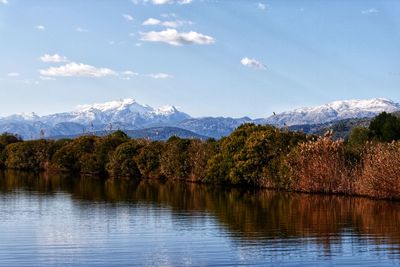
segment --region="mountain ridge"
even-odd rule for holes
[[[0,132],[8,132],[17,134],[26,139],[42,138],[44,131],[45,137],[60,136],[74,136],[87,133],[107,130],[110,131],[120,129],[125,131],[149,129],[156,127],[173,127],[192,132],[201,136],[216,138],[220,138],[228,135],[239,126],[244,123],[267,124],[283,126],[294,126],[299,129],[308,127],[300,127],[304,125],[322,125],[348,119],[371,118],[384,111],[389,112],[400,111],[400,104],[386,98],[378,98],[363,100],[341,100],[322,105],[295,109],[291,111],[282,112],[266,118],[252,119],[248,117],[237,118],[223,117],[205,117],[195,118],[184,112],[180,111],[174,106],[166,106],[158,108],[140,104],[132,98],[79,106],[72,111],[39,116],[35,112],[15,114],[0,118]]]

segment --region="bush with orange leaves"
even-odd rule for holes
[[[390,143],[384,143],[370,144],[367,150],[363,155],[362,159],[363,165],[361,175],[356,183],[357,191],[356,193],[376,198],[395,199],[400,199],[400,141],[395,141]]]
[[[288,155],[286,162],[286,178],[289,180],[290,188],[295,191],[310,192],[352,194],[353,190],[352,168],[346,159],[346,148],[343,140],[334,141],[329,137],[323,137],[315,141],[311,141],[300,144],[292,153]]]

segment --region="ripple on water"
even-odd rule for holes
[[[400,230],[397,225],[400,218],[399,203],[374,201],[365,199],[310,195],[289,194],[266,191],[248,193],[236,190],[219,191],[203,186],[168,183],[146,182],[131,184],[124,182],[81,179],[49,178],[45,181],[39,176],[8,175],[0,177],[0,266],[105,266],[148,265],[152,266],[203,265],[223,266],[238,265],[381,265],[400,264]]]

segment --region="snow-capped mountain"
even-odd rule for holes
[[[137,127],[145,126],[146,124],[163,123],[171,123],[189,118],[191,116],[179,111],[175,107],[170,106],[159,108],[153,108],[147,105],[141,105],[133,99],[124,99],[122,100],[90,105],[82,105],[77,107],[77,109],[71,112],[55,114],[42,117],[39,119],[47,124],[54,125],[63,122],[70,122],[79,123],[85,125],[98,125],[116,123],[130,125],[134,125]]]
[[[127,130],[138,129],[161,125],[171,125],[184,120],[191,118],[188,114],[182,112],[173,106],[166,106],[159,108],[153,108],[147,105],[141,105],[133,99],[125,99],[121,100],[89,105],[84,105],[78,106],[74,111],[48,115],[44,116],[39,116],[34,113],[25,113],[8,116],[0,119],[0,132],[10,132],[19,134],[26,139],[37,138],[42,129],[46,136],[61,135],[72,135],[90,131],[97,131],[115,129],[123,129]]]
[[[173,127],[187,130],[199,135],[217,138],[228,135],[239,126],[244,123],[248,123],[280,125],[315,125],[347,119],[360,118],[371,118],[384,111],[389,112],[400,111],[400,104],[381,98],[366,100],[351,100],[337,101],[320,106],[296,109],[292,111],[283,112],[269,118],[253,120],[247,117],[241,118],[208,117],[194,118],[172,106],[156,108],[140,104],[132,99],[127,99],[97,104],[79,106],[73,111],[42,116],[32,113],[22,113],[0,118],[0,132],[7,132],[19,134],[25,139],[33,139],[43,137],[40,133],[44,131],[46,137],[57,136],[71,136],[84,134],[90,132],[101,132],[118,129],[127,130],[136,130],[154,127]]]
[[[335,101],[328,104],[312,107],[301,108],[286,112],[283,112],[265,119],[260,119],[256,121],[259,123],[271,124],[275,125],[279,124],[281,126],[285,124],[289,126],[294,125],[318,124],[353,118],[368,118],[373,117],[384,111],[389,112],[400,111],[400,104],[394,102],[390,100],[382,98],[374,98],[376,99],[362,100],[351,100]]]

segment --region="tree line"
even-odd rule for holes
[[[400,198],[400,140],[400,120],[391,114],[383,113],[372,120],[368,128],[359,127],[353,129],[347,140],[332,140],[330,134],[320,137],[273,127],[245,123],[228,136],[218,140],[210,139],[206,141],[173,137],[166,141],[153,141],[142,139],[131,139],[121,130],[104,137],[87,135],[74,139],[22,141],[18,136],[5,133],[0,136],[0,168],[41,171],[55,171],[138,180],[149,179],[180,180],[215,184],[254,187],[264,187],[309,192],[320,192],[346,194],[357,194],[385,198]]]

